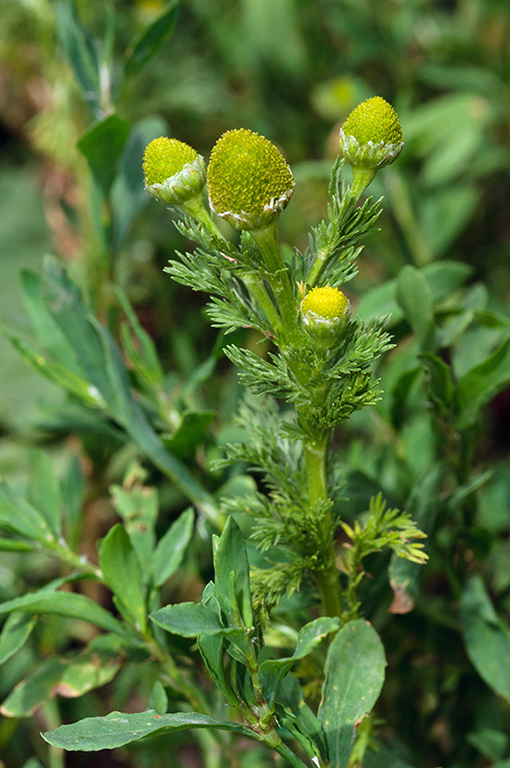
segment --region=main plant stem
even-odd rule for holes
[[[334,544],[334,522],[329,509],[323,513],[321,539],[323,543],[323,548],[320,566],[313,574],[316,583],[320,594],[324,615],[341,617],[342,609]],[[327,502],[329,498],[327,484],[327,453],[329,441],[329,433],[325,433],[322,437],[305,442],[304,449],[305,466],[308,492],[310,506],[318,511],[321,502]]]
[[[334,545],[334,523],[330,510],[321,509],[321,502],[326,506],[329,497],[327,483],[327,453],[330,435],[329,429],[321,435],[304,441],[304,457],[309,504],[312,509],[316,508],[318,514],[322,514],[320,565],[313,575],[320,593],[324,614],[330,616],[342,616],[342,610]],[[299,348],[300,338],[298,307],[288,272],[283,260],[278,243],[277,221],[267,227],[252,231],[252,235],[258,245],[268,272],[267,277],[277,301],[283,329],[283,342]],[[306,388],[308,383],[306,374],[294,359],[288,363],[299,382]]]

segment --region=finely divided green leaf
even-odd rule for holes
[[[438,509],[437,502],[438,489],[444,469],[440,463],[431,467],[428,472],[416,481],[406,503],[405,507],[420,530],[428,535],[432,530]],[[393,554],[390,563],[389,571],[390,583],[394,593],[394,598],[389,608],[390,613],[401,614],[409,613],[413,608],[415,599],[419,589],[422,570],[422,565]]]
[[[368,622],[360,619],[346,624],[338,633],[330,645],[325,667],[325,679],[322,699],[318,713],[318,717],[323,727],[332,768],[347,768],[355,737],[355,727],[372,709],[380,693],[384,680],[384,672],[386,664],[384,650],[378,634]]]

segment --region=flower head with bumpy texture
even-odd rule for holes
[[[307,329],[317,340],[326,345],[334,339],[345,324],[350,314],[350,305],[348,299],[339,289],[328,286],[316,287],[307,293],[301,303],[303,322]]]
[[[192,147],[178,140],[165,137],[159,137],[150,142],[146,148],[144,156],[143,167],[145,177],[146,189],[158,200],[173,205],[181,205],[201,192],[205,184],[206,173],[204,160]]]
[[[358,105],[349,115],[340,130],[340,145],[344,155],[353,167],[376,170],[393,162],[400,153],[403,146],[402,131],[397,115],[393,107],[381,97],[376,96]]]
[[[264,137],[247,129],[240,129],[225,132],[217,142],[212,151],[207,176],[210,203],[215,212],[238,229],[255,229],[263,227],[274,221],[290,200],[295,184],[293,176],[287,163],[276,147]]]

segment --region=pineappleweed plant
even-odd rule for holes
[[[381,209],[379,202],[359,200],[379,169],[396,159],[402,147],[402,132],[395,111],[383,98],[375,97],[359,105],[348,117],[339,134],[343,159],[338,158],[331,173],[329,217],[311,232],[309,248],[284,259],[278,236],[278,218],[289,203],[295,186],[292,172],[278,149],[264,137],[245,129],[226,131],[213,148],[208,167],[196,151],[179,140],[162,137],[149,143],[143,159],[147,190],[158,200],[183,212],[177,227],[198,248],[171,262],[167,270],[174,280],[211,296],[207,311],[212,324],[227,331],[251,327],[273,345],[265,357],[232,344],[224,348],[248,391],[237,416],[250,440],[230,445],[219,467],[243,462],[263,477],[265,491],[225,501],[222,511],[225,523],[220,536],[213,535],[214,581],[205,586],[201,604],[183,603],[158,608],[151,613],[157,654],[164,658],[165,633],[194,639],[204,664],[227,706],[231,717],[218,719],[218,708],[186,670],[186,683],[170,656],[166,664],[167,678],[179,680],[179,690],[190,706],[181,712],[150,711],[136,714],[112,713],[104,718],[89,718],[44,734],[51,745],[72,750],[111,749],[153,734],[195,727],[237,733],[264,742],[295,768],[312,764],[325,768],[346,768],[360,763],[370,734],[370,715],[384,681],[385,656],[377,631],[362,617],[358,586],[364,577],[363,560],[368,555],[388,547],[396,555],[418,564],[425,562],[421,532],[406,513],[388,508],[381,495],[373,498],[365,515],[350,524],[337,518],[334,502],[340,492],[332,468],[331,442],[334,429],[358,410],[377,402],[380,392],[372,374],[374,361],[393,346],[380,317],[366,323],[357,318],[340,287],[354,276],[363,237],[372,229]],[[295,631],[295,651],[286,657],[264,644],[271,631],[271,613],[282,597],[302,589],[311,594],[309,621]],[[298,676],[291,671],[308,655],[321,667],[322,691],[318,708],[308,704]],[[249,566],[245,541],[238,523],[251,516],[251,537],[263,555],[257,567]],[[231,765],[239,763],[229,736],[218,735],[219,743]],[[236,240],[226,237],[215,222],[214,213],[240,232]],[[346,161],[353,168],[351,185],[341,179]],[[345,541],[340,548],[336,540],[341,527]],[[204,204],[206,183],[209,205]]]

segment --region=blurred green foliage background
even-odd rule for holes
[[[399,346],[378,369],[385,395],[375,413],[361,413],[340,431],[337,454],[348,468],[345,516],[351,516],[380,487],[401,507],[414,498],[416,511],[449,492],[448,481],[434,484],[433,471],[445,458],[426,394],[426,376],[416,361],[420,350],[416,332],[395,296],[395,281],[406,265],[418,268],[430,283],[443,357],[457,379],[489,357],[508,336],[507,308],[510,297],[510,10],[507,0],[180,0],[174,31],[147,63],[124,79],[131,43],[169,7],[159,0],[120,1],[76,0],[76,18],[87,32],[81,43],[105,64],[97,98],[79,83],[66,30],[72,16],[70,3],[48,0],[2,0],[0,24],[0,301],[2,319],[27,331],[18,277],[23,267],[38,271],[46,251],[62,257],[103,320],[118,337],[121,313],[113,298],[113,285],[126,291],[140,322],[155,342],[165,373],[165,389],[181,425],[184,413],[216,411],[216,420],[202,419],[189,444],[172,445],[214,493],[237,481],[249,490],[251,478],[218,477],[207,468],[231,434],[239,393],[236,376],[221,356],[221,341],[200,312],[206,299],[171,282],[161,270],[175,250],[188,247],[172,225],[172,215],[145,194],[140,164],[144,143],[163,133],[191,144],[206,157],[222,131],[241,126],[260,132],[283,149],[297,180],[295,195],[281,220],[282,237],[290,246],[307,247],[307,228],[324,216],[329,173],[338,149],[337,130],[354,105],[375,94],[396,106],[406,141],[400,160],[377,177],[370,192],[385,198],[381,232],[368,240],[356,279],[348,285],[349,297],[361,317],[392,311],[391,329]],[[471,428],[469,450],[478,505],[466,518],[443,515],[431,541],[431,562],[415,612],[389,619],[390,590],[377,585],[366,595],[369,613],[382,633],[391,664],[380,710],[382,738],[392,744],[362,764],[368,768],[477,768],[510,766],[509,705],[473,673],[460,638],[455,614],[463,579],[470,573],[484,573],[502,616],[510,612],[510,480],[508,469],[510,394],[499,379],[486,410]],[[0,338],[0,473],[17,485],[27,480],[29,448],[48,448],[58,473],[68,472],[69,455],[79,457],[85,479],[91,541],[106,530],[114,515],[107,493],[108,485],[121,482],[137,451],[71,408],[58,389],[28,368],[6,341]],[[89,166],[77,143],[95,122],[114,112],[130,129],[128,144],[117,178],[103,180],[108,192],[107,211],[97,197]],[[38,723],[3,719],[0,723],[0,765],[20,768],[37,753]],[[6,599],[44,581],[47,564],[9,554],[0,563],[0,597]],[[39,657],[66,646],[52,635],[52,623],[0,676],[2,698]],[[146,468],[149,483],[157,485],[166,524],[186,505],[182,495],[153,468]],[[126,673],[112,703],[141,701],[150,686]],[[164,755],[134,750],[119,764],[109,755],[107,765],[165,765]],[[196,586],[196,565],[190,564],[174,592],[189,595]],[[102,711],[99,693],[78,714]],[[79,705],[72,702],[65,716],[76,717]],[[257,340],[247,332],[243,342],[254,347]],[[73,766],[87,765],[73,755]],[[50,707],[43,718],[57,717]]]

